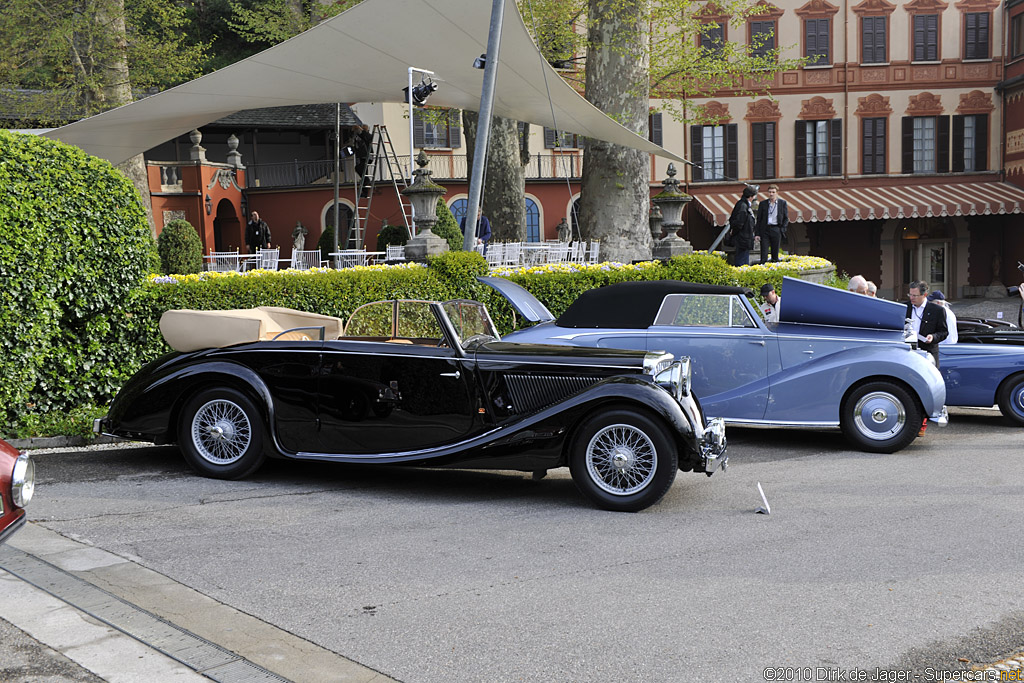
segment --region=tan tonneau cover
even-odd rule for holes
[[[250,309],[218,310],[210,311],[185,309],[168,311],[163,314],[160,321],[161,333],[168,344],[176,351],[187,352],[207,348],[224,347],[242,343],[270,340],[282,332],[294,328],[325,327],[324,339],[335,339],[341,336],[344,322],[339,318],[278,307],[258,307]],[[305,334],[311,339],[317,339],[319,335],[305,329]]]

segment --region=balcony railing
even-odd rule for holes
[[[284,187],[333,184],[334,176],[334,161],[329,160],[295,160],[288,162],[248,165],[247,174],[251,186],[268,187]],[[525,176],[527,180],[548,179],[579,179],[582,174],[582,156],[571,154],[558,155],[546,154],[534,154],[525,168]],[[466,155],[428,155],[429,163],[428,167],[434,180],[468,180],[468,163]],[[345,184],[355,182],[354,158],[342,159],[340,183]],[[400,157],[397,161],[396,176],[408,176],[409,157]],[[377,166],[377,182],[390,181],[386,163],[382,160]]]

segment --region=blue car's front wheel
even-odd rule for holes
[[[905,388],[893,382],[876,381],[866,383],[852,389],[841,404],[840,424],[844,435],[864,451],[879,453],[893,453],[910,444],[917,435],[922,425],[924,416],[915,399]]]
[[[997,398],[998,404],[1003,415],[1018,425],[1024,426],[1024,373],[1018,373],[1005,380],[998,391]]]

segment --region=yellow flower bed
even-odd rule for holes
[[[161,284],[173,284],[208,280],[227,277],[252,277],[275,276],[302,275],[316,273],[339,272],[331,268],[316,267],[306,270],[298,270],[292,269],[278,270],[255,269],[242,272],[236,271],[205,271],[201,273],[184,275],[178,274],[165,275],[157,274],[151,274],[147,277],[148,283]],[[342,269],[346,271],[377,271],[395,269],[407,269],[426,268],[423,264],[409,262],[409,263],[385,265],[379,264],[364,266],[360,265]]]

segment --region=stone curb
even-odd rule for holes
[[[55,436],[53,437],[35,437],[24,439],[5,439],[11,446],[17,449],[29,450],[47,448],[53,448],[76,447],[123,442],[123,439],[106,436],[100,436],[93,438],[88,438],[81,436]]]

